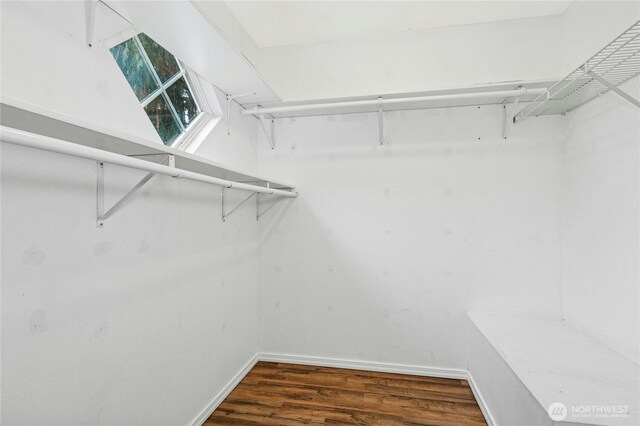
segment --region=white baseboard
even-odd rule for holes
[[[201,426],[255,365],[259,361],[286,363],[326,367],[341,368],[360,370],[443,378],[462,379],[467,380],[482,412],[490,426],[497,426],[484,400],[471,375],[467,370],[413,365],[343,359],[337,358],[320,357],[275,353],[266,353],[262,352],[256,354],[211,401],[192,422],[190,426]]]
[[[473,377],[469,371],[467,371],[468,380],[470,387],[479,406],[489,426],[498,426],[482,395]]]
[[[258,361],[258,357],[257,354],[251,358],[223,389],[219,392],[190,424],[192,426],[201,426],[231,392],[242,380],[255,365]]]
[[[367,361],[353,360],[334,358],[307,356],[275,353],[258,353],[257,357],[259,361],[263,361],[287,363],[307,365],[338,368],[394,373],[445,378],[463,379],[467,379],[467,370],[412,365]]]

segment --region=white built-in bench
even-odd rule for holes
[[[560,320],[543,319],[470,313],[469,317],[472,323],[481,334],[545,411],[554,403],[563,403],[567,410],[567,415],[561,424],[633,425],[640,425],[639,406],[639,385],[640,370],[638,365],[581,331]],[[491,376],[484,376],[485,387],[491,388]],[[499,405],[498,392],[494,392],[494,400]],[[509,389],[504,387],[505,398],[509,398]],[[483,383],[477,383],[482,394]],[[623,410],[627,411],[623,414],[611,414]],[[490,411],[490,401],[485,401]],[[469,356],[474,356],[472,347]],[[477,375],[483,375],[481,370]]]

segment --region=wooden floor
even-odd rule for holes
[[[204,425],[298,425],[302,424],[321,425],[358,424],[387,425],[487,425],[466,380],[432,378],[426,377],[277,363],[259,362],[207,420]]]

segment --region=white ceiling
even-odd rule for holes
[[[567,1],[389,1],[226,1],[227,6],[259,47],[267,47],[329,41],[427,29],[561,14],[571,2]]]

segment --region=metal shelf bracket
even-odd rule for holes
[[[241,97],[252,96],[256,94],[254,93],[245,93],[243,94],[236,94],[238,95],[226,94],[225,96],[226,100],[226,104],[227,126],[227,134],[230,135],[231,117],[230,111],[231,109],[231,102],[236,99]]]
[[[98,161],[97,166],[96,206],[96,225],[100,228],[104,227],[104,222],[119,210],[150,180],[157,174],[152,172],[147,174],[137,183],[133,186],[131,190],[116,202],[108,211],[104,212],[104,163]],[[160,154],[163,158],[160,164],[165,164],[171,167],[175,167],[175,159],[173,155],[169,154]],[[147,155],[141,155],[133,157],[143,157]]]
[[[256,193],[256,221],[257,221],[275,206],[280,200],[275,200],[269,207],[262,211],[260,211],[260,194]],[[267,183],[267,187],[269,187],[269,183]]]
[[[385,142],[384,137],[384,112],[383,108],[382,97],[378,97],[378,124],[379,140],[379,144],[383,146]]]
[[[89,47],[92,47],[94,40],[95,27],[96,17],[96,11],[98,0],[85,0],[85,6],[86,28],[86,41]]]
[[[513,103],[511,111],[515,111],[511,113],[510,112],[506,101],[503,105],[503,139],[507,139],[512,128],[516,121],[516,117],[515,115],[518,110],[520,99],[525,93],[524,89],[521,86],[522,95],[513,98]]]
[[[226,199],[226,190],[230,188],[222,187],[222,201],[221,205],[222,213],[222,222],[226,222],[227,217],[228,218],[240,207],[252,198],[257,195],[257,193],[253,193],[248,196],[227,212],[225,211]]]
[[[269,211],[277,204],[277,201],[273,202],[273,204],[266,209],[264,211],[260,212],[260,208],[259,195],[257,195],[256,198],[256,221],[257,221]]]
[[[272,118],[271,121],[270,131],[267,130],[266,121],[263,113],[257,113],[260,121],[260,125],[266,138],[267,138],[272,150],[275,149],[275,124]]]
[[[636,107],[640,107],[640,101],[624,91],[604,78],[590,70],[587,70],[586,73],[593,78],[609,89],[625,99],[635,105]]]
[[[226,195],[227,187],[222,187],[222,200],[221,204],[222,216],[222,221],[224,222],[235,212],[243,205],[254,197],[256,198],[256,219],[257,221],[275,206],[280,200],[275,200],[269,207],[262,211],[260,209],[260,193],[252,193],[237,204],[227,212],[226,207],[227,202]],[[267,188],[270,188],[270,183],[267,181]],[[265,194],[269,195],[273,196],[273,194]]]

